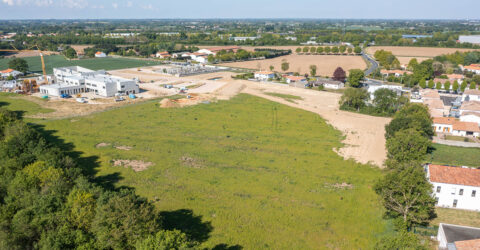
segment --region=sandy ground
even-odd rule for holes
[[[465,52],[466,51],[472,51],[473,49],[446,48],[426,47],[410,47],[388,46],[374,46],[366,48],[366,52],[373,55],[377,50],[382,50],[391,51],[394,55],[398,56],[409,57],[428,57],[430,58],[444,54],[448,54],[453,53],[457,51]]]
[[[337,67],[341,67],[346,71],[353,69],[365,69],[367,66],[361,56],[346,56],[324,55],[302,55],[290,54],[292,55],[283,56],[271,59],[263,60],[257,60],[241,62],[237,62],[221,64],[223,66],[245,68],[261,70],[269,70],[270,65],[274,66],[274,71],[281,71],[281,66],[283,59],[290,64],[289,71],[292,72],[298,72],[301,74],[310,73],[310,65],[317,65],[317,75],[326,76],[332,76]]]

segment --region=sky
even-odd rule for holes
[[[0,0],[0,19],[129,19],[133,18],[137,19],[190,18],[194,19],[215,18],[336,18],[367,19],[480,19],[480,0],[404,0],[400,1],[384,0],[345,0],[339,1],[323,0],[192,0]]]

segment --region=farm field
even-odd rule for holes
[[[148,66],[156,65],[160,64],[160,62],[126,58],[98,58],[75,60],[66,60],[63,56],[59,55],[54,55],[50,56],[45,56],[45,61],[47,74],[52,74],[53,68],[58,67],[75,66],[79,66],[88,68],[94,70],[101,70],[99,69],[110,70]],[[28,62],[30,70],[37,73],[42,73],[41,62],[40,57],[36,56],[37,57],[23,57]],[[8,68],[8,62],[12,59],[8,58],[3,58],[5,59],[0,59],[0,69],[4,69]]]
[[[361,56],[347,56],[325,55],[300,55],[292,54],[285,56],[277,57],[272,59],[247,61],[219,64],[223,66],[233,67],[263,70],[269,70],[269,66],[274,66],[274,71],[281,71],[281,65],[283,60],[289,63],[289,69],[286,71],[293,72],[298,72],[301,74],[310,74],[310,65],[317,65],[317,75],[326,76],[332,76],[334,71],[337,67],[341,67],[346,71],[353,69],[365,69],[367,66]]]
[[[432,58],[444,54],[448,54],[453,53],[457,51],[465,52],[466,51],[471,51],[475,49],[450,48],[426,47],[421,47],[387,46],[371,46],[366,49],[366,52],[373,55],[377,50],[384,50],[391,51],[395,56],[410,57],[423,57]]]
[[[480,167],[480,148],[473,148],[457,147],[445,145],[437,144],[432,144],[435,149],[428,157],[428,161],[435,164],[445,164],[450,165],[461,166]]]
[[[290,107],[246,94],[240,94],[230,100],[178,109],[160,109],[157,101],[152,101],[73,119],[51,120],[36,120],[51,140],[63,143],[66,148],[80,153],[82,166],[97,176],[97,180],[107,180],[114,185],[132,187],[141,195],[150,198],[166,215],[193,214],[196,227],[192,229],[204,247],[210,248],[222,244],[250,249],[260,248],[291,249],[331,248],[336,249],[370,249],[378,237],[391,231],[391,224],[382,219],[382,207],[371,187],[381,175],[381,170],[372,166],[359,164],[351,160],[345,161],[332,150],[341,147],[342,134],[334,129],[316,114]],[[112,160],[137,160],[153,164],[143,171],[136,172],[129,168],[113,165]]]

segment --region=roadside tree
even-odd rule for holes
[[[432,79],[428,81],[428,88],[433,89],[435,87],[435,83],[434,83],[433,79]]]
[[[451,85],[449,81],[446,81],[444,84],[444,88],[446,91],[450,91],[450,87]]]
[[[453,83],[452,87],[453,91],[458,91],[459,89],[459,84],[457,80],[456,79]]]
[[[296,53],[300,53],[302,50],[299,46],[296,50]]]
[[[360,54],[362,51],[361,47],[357,46],[354,48],[354,52],[357,54]]]
[[[316,48],[315,47],[311,47],[310,49],[310,53],[316,53]]]
[[[365,76],[363,70],[357,69],[352,69],[349,71],[348,80],[349,84],[350,82],[350,86],[355,87],[355,88],[360,87],[361,83]]]
[[[325,53],[329,54],[331,51],[331,47],[328,47],[328,46],[324,48]]]
[[[463,81],[460,86],[461,91],[464,92],[467,87],[467,82],[465,81]]]
[[[313,77],[315,77],[317,72],[317,66],[315,65],[310,65],[310,75]]]
[[[317,48],[316,53],[319,53],[320,54],[324,52],[324,48],[320,46],[318,47]]]
[[[419,86],[423,89],[424,89],[428,86],[426,86],[427,84],[425,79],[423,79],[419,82]]]
[[[303,49],[303,53],[305,53],[309,52],[309,47],[304,47]]]

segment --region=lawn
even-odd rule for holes
[[[457,209],[439,208],[437,206],[436,211],[438,217],[429,224],[437,226],[441,223],[454,224],[458,225],[478,227],[480,224],[480,213],[475,211],[470,211]]]
[[[427,155],[427,161],[436,164],[443,164],[461,166],[467,166],[476,167],[480,166],[480,148],[473,148],[459,147],[437,144],[433,144],[434,149],[431,154]]]
[[[173,228],[191,229],[202,243],[202,247],[210,248],[221,244],[225,246],[240,246],[246,249],[270,248],[275,249],[370,249],[379,236],[391,232],[391,224],[382,219],[383,210],[377,196],[372,189],[372,185],[381,175],[381,171],[374,167],[344,160],[331,150],[341,146],[342,135],[317,115],[246,94],[242,94],[228,101],[174,109],[161,109],[156,101],[152,101],[73,119],[36,121],[46,132],[51,140],[56,140],[70,150],[80,152],[82,165],[88,171],[94,172],[98,181],[110,182],[117,186],[134,187],[137,193],[150,199],[170,219],[168,224]],[[155,164],[144,171],[136,172],[129,168],[112,166],[113,159],[140,160]],[[114,146],[130,146],[132,150],[120,150]],[[189,211],[193,211],[194,216],[184,220]],[[98,143],[105,143],[106,147],[97,148]],[[196,224],[195,228],[189,228],[191,223]],[[182,225],[174,225],[178,222],[187,223]]]
[[[285,94],[275,93],[269,92],[265,92],[265,94],[276,97],[278,97],[290,102],[294,102],[294,100],[302,100],[302,97],[293,95]]]
[[[446,135],[445,138],[447,140],[459,141],[466,142],[476,142],[476,141],[470,138],[466,137],[458,136]]]
[[[94,70],[113,70],[118,69],[139,67],[153,65],[157,65],[161,63],[161,62],[143,60],[138,59],[122,58],[98,58],[75,60],[68,60],[64,57],[60,55],[53,55],[49,56],[44,56],[45,61],[47,74],[52,74],[53,68],[57,67],[74,66],[80,66],[88,68]],[[40,57],[26,57],[22,58],[28,62],[30,71],[38,73],[42,73],[41,62]],[[5,58],[0,60],[0,69],[8,68],[8,63],[12,58]]]
[[[6,93],[0,92],[0,107],[3,107],[11,110],[23,112],[23,115],[32,115],[38,113],[44,113],[53,112],[53,110],[49,109],[42,108],[41,106],[35,103],[22,99],[21,100],[21,95],[16,94],[12,93]]]

